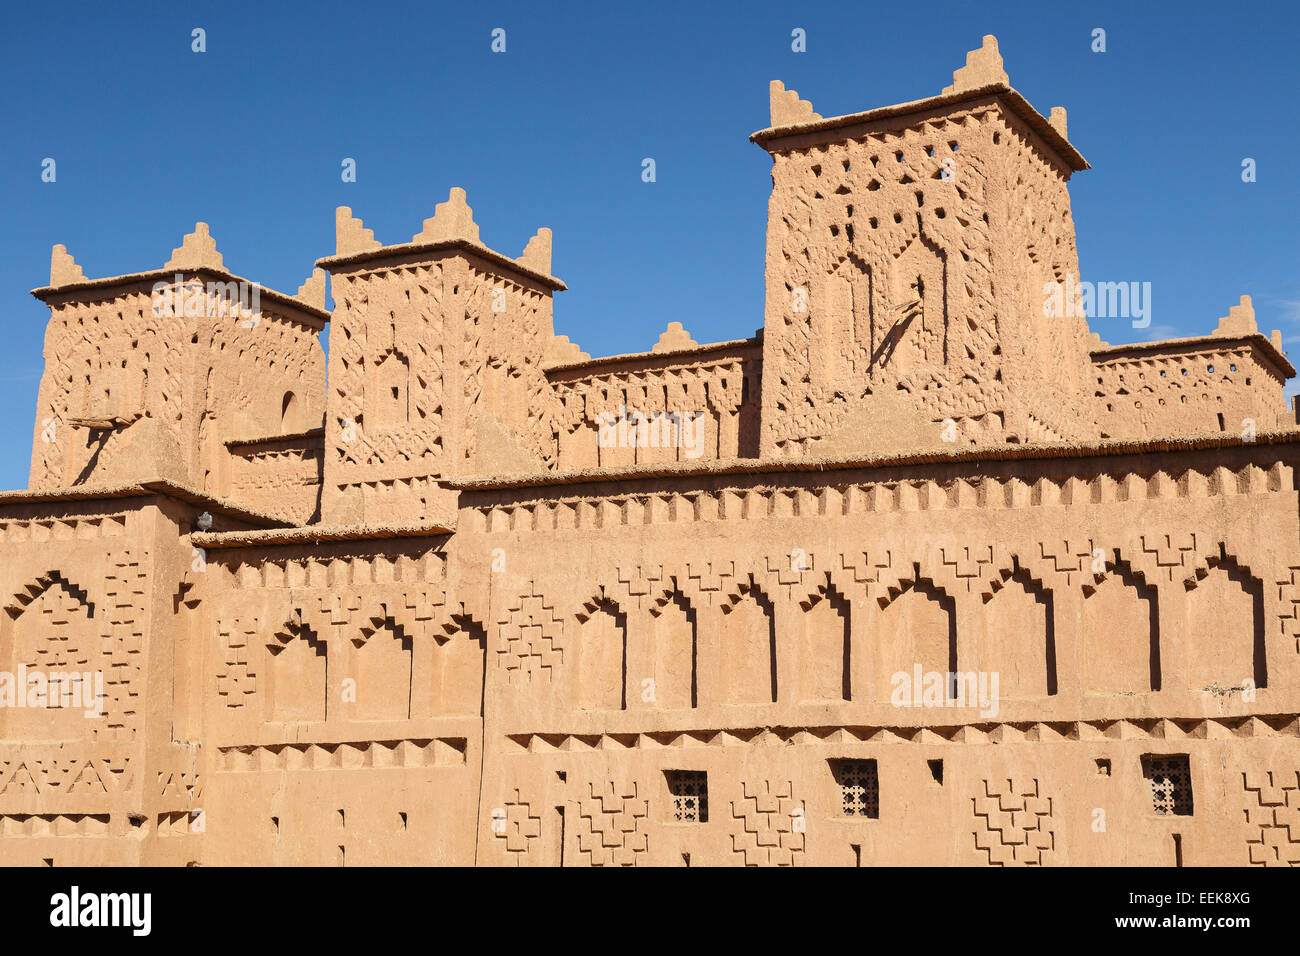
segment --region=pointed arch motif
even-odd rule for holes
[[[902,246],[888,265],[885,295],[889,301],[873,340],[872,368],[892,369],[894,377],[946,365],[948,349],[948,259],[944,251],[921,230],[916,230]]]
[[[1058,687],[1054,592],[1020,563],[1019,557],[1013,557],[1011,565],[993,575],[982,598],[985,608],[980,656],[980,669],[998,673],[999,695],[1010,699],[1056,695]]]
[[[811,358],[810,373],[812,384],[820,389],[852,391],[864,384],[872,351],[874,278],[871,267],[854,253],[839,257],[825,277],[812,304],[810,343],[817,351]]]
[[[87,592],[69,581],[60,571],[50,570],[32,580],[22,588],[12,594],[4,609],[11,619],[17,619],[30,604],[52,587],[61,587],[73,598],[87,609],[87,616],[93,618],[95,605],[90,600]]]
[[[940,585],[920,574],[919,569],[909,578],[903,579],[877,598],[881,613],[875,619],[877,687],[878,700],[891,700],[894,675],[902,673],[911,681],[916,668],[920,667],[922,673],[954,674],[958,673],[956,609],[955,599]],[[951,696],[954,689],[952,680],[944,678],[945,693]]]
[[[13,695],[23,695],[25,706],[0,708],[0,739],[27,742],[77,741],[93,738],[105,725],[111,690],[104,646],[95,617],[95,608],[86,593],[58,571],[48,571],[31,581],[11,597],[0,620],[0,669],[8,672]],[[16,677],[25,673],[22,683]]]
[[[367,382],[366,423],[371,430],[384,431],[406,427],[410,420],[410,361],[400,349],[392,347],[379,357],[371,369]]]
[[[800,619],[799,674],[799,700],[805,702],[850,701],[854,695],[854,660],[851,632],[851,605],[827,574],[824,581],[797,603],[802,612]]]
[[[1103,694],[1155,692],[1162,688],[1158,589],[1115,548],[1102,571],[1083,578],[1082,641],[1083,693]]]
[[[698,656],[698,615],[692,603],[677,586],[675,578],[671,587],[665,589],[650,603],[649,612],[650,618],[644,645],[640,648],[641,654],[630,654],[635,659],[639,656],[650,664],[642,668],[653,678],[654,700],[646,702],[654,709],[697,708],[699,697]]]
[[[778,699],[778,670],[774,607],[771,600],[750,575],[746,582],[733,582],[733,590],[721,605],[720,650],[722,665],[723,702],[735,704],[775,703]]]
[[[592,597],[583,602],[574,616],[577,628],[576,653],[576,703],[580,710],[627,710],[627,616],[615,600],[605,594],[605,589],[601,588]]]
[[[1188,663],[1188,687],[1194,690],[1243,687],[1245,678],[1250,678],[1256,688],[1266,688],[1268,679],[1263,583],[1220,542],[1218,554],[1209,556],[1184,583],[1188,593],[1188,638],[1186,656]]]
[[[410,718],[414,663],[413,639],[404,627],[390,615],[365,619],[358,634],[350,641],[354,647],[352,676],[356,683],[356,695],[353,711],[354,718],[362,720],[401,720]]]
[[[326,643],[307,624],[290,620],[278,627],[266,644],[268,659],[267,665],[268,693],[264,695],[266,720],[280,722],[325,721],[328,717],[328,659]]]
[[[430,673],[430,699],[426,709],[434,716],[482,716],[484,711],[487,630],[473,615],[457,613],[450,615],[434,635]]]

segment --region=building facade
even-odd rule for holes
[[[0,657],[0,836],[0,862],[15,864],[473,865],[1294,864],[1300,861],[1300,432],[1282,394],[1293,368],[1243,296],[1205,337],[1110,346],[1088,331],[1086,295],[1118,299],[1124,287],[1080,290],[1068,180],[1088,165],[1068,139],[1063,108],[1042,116],[1010,84],[991,36],[938,96],[830,119],[773,82],[770,126],[750,138],[772,156],[763,325],[751,338],[701,345],[675,320],[648,352],[593,359],[553,328],[550,230],[541,229],[513,259],[486,246],[458,188],[409,242],[383,246],[346,207],[338,209],[336,247],[293,296],[233,276],[201,223],[160,270],[92,280],[56,245],[49,285],[33,292],[50,307],[28,489],[0,494]]]

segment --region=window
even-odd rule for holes
[[[1151,795],[1154,812],[1161,815],[1192,815],[1193,805],[1189,759],[1188,755],[1148,755],[1142,757],[1142,769]]]
[[[877,764],[875,760],[856,760],[845,759],[830,761],[831,771],[839,787],[842,815],[849,817],[864,817],[875,819],[879,817],[879,793]]]
[[[671,799],[673,821],[686,823],[704,823],[708,820],[707,773],[702,771],[673,770],[665,772]]]

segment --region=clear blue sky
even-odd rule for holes
[[[762,324],[764,235],[770,159],[746,137],[768,123],[768,81],[781,78],[826,117],[937,94],[985,33],[996,33],[1011,81],[1040,111],[1067,106],[1071,139],[1095,167],[1070,183],[1084,280],[1152,282],[1152,326],[1140,333],[1125,320],[1096,320],[1093,327],[1108,341],[1207,333],[1243,292],[1253,295],[1260,326],[1300,341],[1300,284],[1295,237],[1300,199],[1296,6],[1263,4],[827,3],[366,3],[6,4],[3,14],[3,125],[0,281],[6,360],[0,371],[0,488],[26,486],[47,309],[27,292],[47,282],[51,244],[64,243],[90,278],[160,267],[196,220],[208,221],[228,269],[291,294],[334,244],[334,208],[346,203],[385,244],[409,240],[453,185],[465,186],[485,243],[513,257],[542,224],[554,229],[554,270],[571,288],[556,298],[556,328],[594,355],[650,348],[668,321],[681,320],[699,342],[747,336]],[[1107,30],[1107,53],[1091,53],[1091,30]],[[1241,182],[1242,158],[1256,159],[1258,182]],[[340,181],[345,156],[357,160],[357,183]],[[194,27],[206,29],[207,53],[190,51]],[[807,53],[791,52],[791,30],[806,30]],[[40,181],[45,156],[57,160],[57,182]],[[644,157],[656,159],[657,183],[640,180]],[[495,27],[506,29],[506,53],[489,49]]]

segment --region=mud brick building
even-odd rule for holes
[[[700,345],[674,320],[650,351],[593,359],[553,328],[550,230],[541,229],[517,258],[486,247],[459,188],[409,241],[383,246],[346,207],[338,210],[336,247],[293,296],[260,287],[252,315],[212,307],[246,283],[230,273],[202,223],[158,270],[92,280],[56,245],[49,284],[33,293],[50,307],[28,489],[0,495],[0,669],[103,673],[103,710],[0,707],[0,863],[455,865],[1292,864],[1300,862],[1300,432],[1282,394],[1295,369],[1257,325],[1249,298],[1206,310],[1204,337],[1114,346],[1101,342],[1081,315],[1044,315],[1045,289],[1079,279],[1068,180],[1088,165],[1068,139],[1064,109],[1041,115],[1010,84],[991,36],[937,96],[830,119],[775,82],[770,125],[750,138],[772,157],[764,316],[754,336]],[[200,306],[158,315],[159,290]]]

